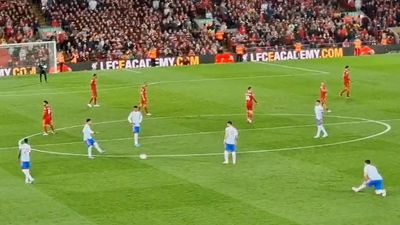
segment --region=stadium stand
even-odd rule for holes
[[[331,46],[337,43],[352,41],[357,38],[366,44],[372,44],[381,43],[390,44],[394,42],[393,36],[387,28],[396,24],[396,9],[398,11],[398,0],[392,5],[396,6],[386,13],[375,14],[375,12],[381,4],[386,4],[389,9],[387,1],[364,1],[363,9],[367,9],[367,15],[371,15],[370,19],[362,15],[345,15],[343,12],[345,8],[352,8],[356,6],[355,1],[351,4],[343,4],[343,1],[329,1],[325,0],[321,1],[300,1],[296,0],[280,1],[258,1],[231,0],[227,1],[220,1],[215,7],[216,17],[220,20],[228,24],[228,28],[235,28],[236,32],[229,36],[231,46],[240,43],[244,44],[248,47],[266,47],[285,46],[293,49],[295,42],[300,42],[304,45],[308,45],[312,47],[320,47]]]
[[[32,10],[31,4],[26,0],[10,1],[6,1],[2,0],[0,3],[0,29],[0,43],[16,43],[32,41],[36,40],[36,34],[40,25]]]
[[[359,39],[365,44],[391,44],[395,42],[394,36],[387,27],[400,26],[400,0],[375,0],[367,1],[337,0],[333,1],[325,0],[316,1],[308,0],[159,0],[34,0],[35,4],[40,4],[46,23],[54,27],[60,27],[66,32],[56,35],[58,49],[64,52],[67,60],[75,62],[100,59],[127,59],[148,57],[150,50],[156,48],[158,56],[172,56],[202,54],[215,54],[223,48],[232,52],[239,43],[249,48],[293,48],[298,41],[305,47],[350,46],[355,39]],[[0,18],[0,32],[1,43],[27,42],[37,38],[36,32],[40,26],[38,20],[33,13],[28,0],[4,1],[0,2],[1,13]],[[346,14],[343,11],[355,11],[360,8],[362,13]]]
[[[39,21],[32,10],[33,8],[30,2],[26,0],[20,0],[6,1],[2,0],[0,3],[0,44],[6,44],[4,43],[12,44],[24,42],[38,41],[38,30],[40,27]],[[46,59],[48,56],[48,52],[43,48],[21,47],[23,48],[12,48],[8,49],[0,48],[0,67],[17,65],[21,66],[34,65],[38,59]]]
[[[53,26],[60,26],[67,31],[68,37],[60,44],[60,48],[69,54],[79,53],[79,61],[97,58],[117,59],[122,58],[139,58],[146,57],[148,52],[152,48],[157,48],[159,56],[165,56],[195,54],[215,54],[219,46],[214,40],[213,35],[209,32],[195,29],[192,21],[195,15],[195,7],[190,0],[180,1],[168,1],[152,2],[140,0],[130,1],[126,0],[102,1],[91,0],[87,5],[85,0],[74,0],[72,1],[58,1],[59,3],[49,6],[45,6],[44,13]]]
[[[391,44],[395,42],[395,39],[392,33],[387,29],[390,27],[396,27],[400,26],[400,0],[396,0],[392,1],[388,0],[373,0],[371,1],[366,1],[362,7],[363,12],[370,18],[370,25],[373,29],[374,34],[379,37],[379,43],[384,44]]]

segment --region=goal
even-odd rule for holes
[[[57,73],[57,62],[56,41],[43,41],[41,42],[18,43],[16,44],[6,44],[0,45],[0,70],[7,70],[8,74],[4,74],[4,76],[17,75],[21,75],[34,74],[38,73],[37,69],[38,63],[45,63],[47,67],[49,73]]]

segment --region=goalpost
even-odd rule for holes
[[[38,73],[37,67],[40,62],[43,63],[43,62],[47,65],[47,69],[49,73],[57,73],[57,58],[56,41],[42,41],[38,42],[34,42],[11,44],[6,44],[0,45],[0,69],[8,69],[10,73],[5,75],[22,75],[29,74]]]

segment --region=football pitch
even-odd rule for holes
[[[90,108],[86,105],[90,97],[89,84],[93,71],[66,73],[50,76],[48,84],[40,84],[37,76],[0,78],[0,133],[0,224],[57,225],[127,224],[172,225],[270,224],[283,225],[365,225],[374,224],[400,225],[399,129],[400,125],[400,54],[389,55],[265,63],[251,63],[127,70],[98,71],[99,108]],[[148,83],[149,109],[153,116],[144,116],[140,138],[141,148],[134,147],[131,129],[126,117],[139,101],[139,88],[144,82]],[[375,195],[372,188],[356,194],[350,188],[361,184],[363,173],[363,162],[369,158],[383,176],[388,194],[385,198]],[[320,81],[327,82],[329,107],[333,112],[326,114],[325,125],[330,137],[315,139],[314,103],[319,96]],[[239,130],[238,161],[236,165],[223,165],[223,134],[228,119]],[[35,177],[35,184],[26,185],[19,167],[17,141],[28,135],[33,149],[31,174]],[[87,157],[87,149],[82,140],[82,127],[87,117],[92,119],[97,141],[107,152],[90,161]],[[52,108],[57,135],[41,136],[42,100],[48,100]],[[245,117],[245,93],[248,86],[252,86],[257,100],[254,123],[248,124]],[[342,88],[342,73],[345,65],[349,65],[352,84],[351,99],[337,95]],[[149,155],[147,160],[138,159],[141,152]]]

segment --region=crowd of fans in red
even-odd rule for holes
[[[35,39],[35,35],[38,30],[39,26],[39,22],[32,12],[30,3],[26,0],[12,1],[4,1],[0,1],[0,44],[5,43],[16,43],[34,41]]]
[[[66,53],[67,59],[74,57],[79,61],[85,61],[95,59],[141,58],[146,57],[150,49],[156,48],[159,56],[169,56],[203,54],[215,54],[221,49],[242,43],[247,47],[259,47],[292,46],[297,42],[314,47],[330,46],[339,43],[350,44],[355,38],[369,44],[389,44],[394,42],[394,37],[387,28],[400,25],[400,0],[375,0],[363,1],[361,8],[366,16],[350,16],[343,13],[347,9],[340,0],[194,0],[37,0],[37,4],[41,4],[42,12],[48,23],[53,26],[59,26],[65,31],[65,35],[56,35],[57,47]],[[33,41],[37,36],[39,22],[32,12],[32,8],[27,0],[0,0],[0,43],[13,43]],[[198,18],[205,19],[199,22]]]
[[[159,55],[166,56],[197,54],[215,54],[220,46],[214,39],[214,33],[197,29],[194,23],[197,13],[195,4],[189,0],[153,1],[150,5],[148,0],[90,0],[88,4],[83,0],[65,0],[44,9],[48,19],[52,21],[57,20],[68,34],[66,39],[59,43],[59,48],[71,54],[78,52],[80,61],[95,58],[105,58],[109,59],[126,58],[139,58],[146,57],[151,48],[156,48]]]
[[[26,0],[12,0],[10,1],[0,0],[0,44],[10,44],[36,41],[38,30],[40,26],[38,20],[35,16],[32,10],[32,5]],[[24,66],[34,66],[38,58],[45,60],[48,58],[48,52],[42,47],[30,47],[26,46],[21,48],[13,48],[5,49],[0,47],[0,67],[17,65]]]
[[[232,44],[243,43],[248,46],[259,47],[292,46],[297,42],[314,47],[332,46],[336,43],[345,43],[345,46],[355,39],[360,39],[363,43],[372,44],[380,43],[383,41],[387,44],[393,43],[394,39],[387,27],[400,25],[400,1],[374,0],[376,1],[365,1],[365,8],[368,8],[367,15],[371,15],[372,21],[367,17],[360,15],[353,16],[344,14],[343,9],[350,6],[340,1],[322,0],[318,1],[304,0],[267,1],[261,0],[248,1],[244,0],[227,0],[216,6],[217,17],[221,20],[238,27],[238,32],[232,34],[229,38]],[[382,12],[375,14],[377,10]],[[392,6],[388,3],[392,2]],[[385,11],[388,8],[392,9]]]

